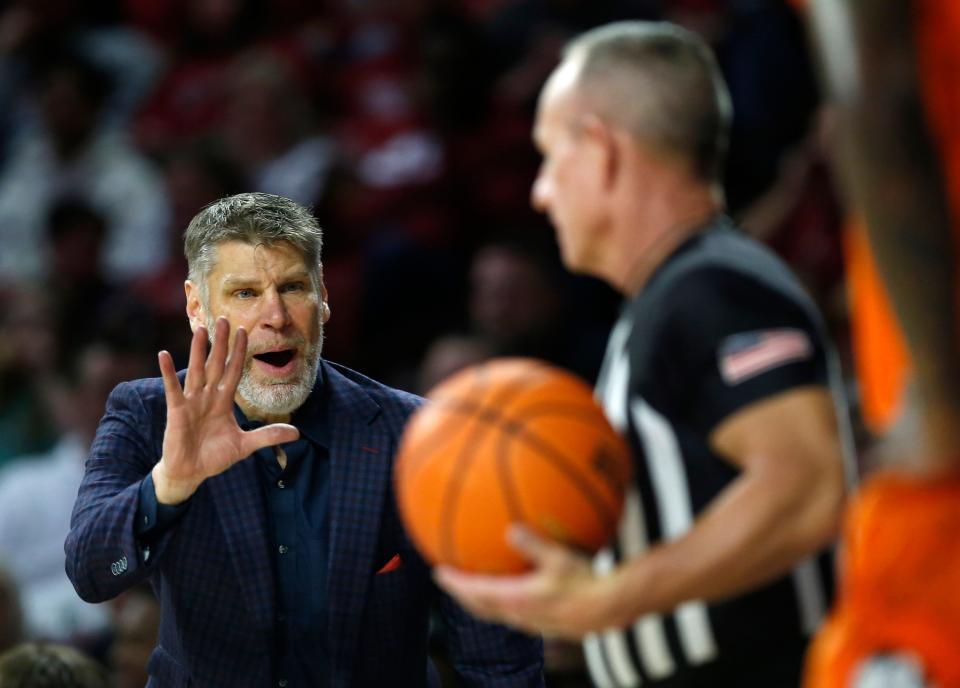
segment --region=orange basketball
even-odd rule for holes
[[[399,508],[406,527],[419,551],[431,564],[446,563],[468,571],[495,573],[519,572],[528,567],[524,559],[506,543],[506,530],[511,523],[523,523],[535,532],[591,553],[605,545],[617,527],[625,488],[631,476],[631,460],[625,442],[610,426],[589,387],[575,376],[533,359],[500,359],[466,369],[440,384],[428,395],[429,402],[411,417],[402,438],[394,474]]]

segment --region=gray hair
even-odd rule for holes
[[[204,302],[208,297],[206,280],[216,261],[216,249],[222,242],[238,240],[254,245],[273,245],[279,242],[288,242],[301,251],[316,288],[320,283],[320,260],[322,245],[322,230],[308,209],[285,197],[263,193],[243,193],[217,200],[203,208],[191,221],[184,233],[184,250],[188,265],[188,278],[199,286]]]
[[[109,683],[106,669],[91,658],[69,646],[54,644],[30,642],[18,645],[0,655],[0,685],[4,688],[107,688]]]
[[[702,179],[713,182],[720,182],[728,143],[732,112],[729,93],[711,49],[699,36],[678,26],[666,22],[622,21],[595,28],[573,39],[564,49],[563,58],[580,61],[576,86],[605,117],[628,131],[637,139],[688,158]]]

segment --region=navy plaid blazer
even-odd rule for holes
[[[102,602],[149,578],[163,607],[159,639],[148,666],[151,686],[260,687],[275,685],[272,651],[275,638],[276,585],[265,502],[255,464],[248,459],[205,481],[191,498],[184,516],[148,548],[141,548],[134,536],[139,484],[160,458],[167,409],[160,377],[121,384],[112,392],[88,459],[65,546],[67,572],[81,598],[90,602]],[[393,458],[404,422],[421,400],[324,361],[323,370],[332,419],[330,455],[330,548],[328,581],[330,686],[423,686],[435,684],[436,673],[427,664],[427,635],[430,603],[436,598],[447,623],[452,664],[465,686],[542,686],[542,646],[540,641],[472,618],[433,585],[429,569],[414,550],[398,519],[391,482]],[[384,573],[376,573],[398,553],[404,565]]]

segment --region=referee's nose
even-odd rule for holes
[[[536,210],[543,213],[548,213],[549,210],[552,186],[544,173],[544,168],[547,161],[543,161],[540,166],[536,177],[531,188],[530,202],[532,207]]]

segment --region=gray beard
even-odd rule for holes
[[[253,362],[253,354],[248,349],[237,391],[245,403],[252,409],[265,415],[290,415],[305,402],[312,390],[317,377],[323,342],[323,325],[321,321],[317,343],[306,343],[303,349],[303,361],[307,365],[302,375],[292,380],[272,383],[263,383],[254,380],[251,373]],[[208,330],[211,346],[214,342],[215,318],[208,317],[205,324]]]

